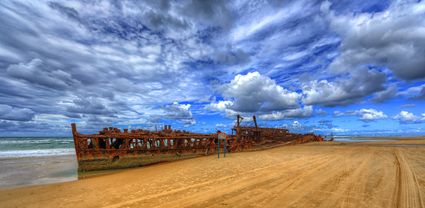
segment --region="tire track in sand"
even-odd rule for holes
[[[211,185],[222,183],[229,180],[234,180],[243,176],[248,176],[250,177],[246,180],[255,181],[255,179],[251,177],[255,175],[254,173],[259,173],[264,170],[276,168],[282,168],[282,166],[290,166],[287,161],[279,163],[260,167],[235,175],[234,174],[214,179],[211,179],[204,182],[186,186],[170,191],[164,192],[157,194],[153,194],[130,200],[125,201],[120,203],[108,204],[110,205],[104,205],[104,207],[113,208],[124,207],[139,206],[135,204],[144,204],[140,202],[148,200],[154,200],[158,198],[173,194],[186,193],[187,195],[188,190],[193,189],[200,188]],[[324,159],[330,157],[329,154],[321,157],[312,159],[305,163],[301,163],[300,168],[305,168],[312,164],[313,164],[317,161],[323,160],[329,162],[331,161]],[[305,160],[304,158],[299,158],[289,162],[289,163],[293,164],[297,164],[299,160],[300,161]],[[173,204],[177,203],[176,200],[173,200]],[[156,204],[155,206],[164,206],[162,205]]]
[[[409,165],[405,159],[402,152],[398,149],[394,151],[395,162],[396,168],[396,185],[393,197],[395,200],[393,206],[398,208],[411,207],[419,207],[424,208],[422,198],[418,181],[415,172],[411,169]]]

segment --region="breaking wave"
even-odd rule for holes
[[[66,155],[70,155],[75,154],[75,152],[72,138],[48,137],[44,138],[36,137],[10,137],[6,138],[0,138],[0,158],[23,157],[34,157],[45,156]]]
[[[73,155],[75,154],[75,150],[70,148],[63,148],[59,149],[52,149],[32,150],[12,150],[0,151],[0,158],[5,158],[34,157],[52,156],[67,155]]]

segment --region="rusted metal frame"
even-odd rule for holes
[[[147,150],[170,149],[189,149],[187,148],[194,149],[199,149],[206,148],[207,144],[203,144],[202,147],[199,142],[202,139],[196,138],[192,143],[192,138],[185,138],[185,142],[183,148],[177,148],[174,144],[172,147],[170,142],[165,147],[164,139],[160,138],[154,139],[144,139],[144,145],[141,149],[139,144],[138,146],[138,141],[142,140],[136,140],[136,144],[132,149],[130,146],[130,140],[134,139],[125,139],[125,145],[118,149],[112,148],[108,148],[111,144],[112,138],[109,138],[106,141],[106,148],[99,148],[99,142],[98,138],[86,137],[82,137],[78,140],[81,141],[79,147],[83,150],[87,151],[104,150],[112,151],[123,150],[127,151],[130,150],[135,150],[140,149]],[[90,140],[92,146],[90,149],[88,146],[87,140]],[[149,148],[146,146],[148,142],[153,144]],[[116,141],[123,138],[113,138]],[[207,143],[208,139],[203,142]],[[198,144],[194,144],[197,140]],[[158,147],[158,143],[162,143],[159,145]],[[166,138],[170,140],[172,139]],[[201,138],[204,139],[206,138]]]

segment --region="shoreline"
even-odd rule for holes
[[[400,140],[418,140],[425,139],[425,135],[417,136],[340,136],[336,135],[333,137],[338,138],[346,138],[367,139],[383,139]]]
[[[61,155],[57,156],[50,156],[28,157],[14,157],[0,158],[0,190],[6,188],[29,187],[36,185],[51,184],[62,182],[77,180],[77,163],[75,155]]]
[[[105,170],[82,172],[78,172],[78,165],[74,154],[67,154],[65,155],[56,155],[29,157],[8,157],[0,158],[0,190],[34,186],[80,180],[108,175],[139,168],[144,168],[160,164],[170,163],[175,161],[157,163],[140,167]],[[419,147],[424,146],[425,144],[414,142],[417,141],[425,140],[425,136],[405,137],[393,136],[389,137],[385,136],[372,137],[354,136],[346,136],[342,137],[336,137],[332,143],[335,145],[345,145],[350,144],[351,146],[360,145],[365,146],[363,145],[377,146],[373,143],[378,143],[383,147],[388,147],[388,145],[381,145],[389,142],[389,145],[394,147],[398,145],[404,146]],[[19,170],[12,170],[13,174],[19,172],[18,177],[10,177],[4,176],[5,169],[9,167],[12,169],[17,168],[5,165],[3,164],[18,163],[19,168]],[[246,152],[264,151],[271,149],[283,147],[289,145],[278,145],[280,146],[267,147],[260,149],[254,149]],[[37,167],[37,164],[49,165],[47,168],[42,168],[42,170],[35,168],[35,172],[32,168]],[[31,177],[27,177],[23,176],[21,170],[23,169],[31,173]],[[413,144],[399,144],[404,142],[402,141],[412,141]],[[65,171],[61,171],[60,169],[65,169]],[[27,168],[24,167],[26,163]],[[344,139],[339,141],[338,139]],[[25,164],[19,164],[23,162]]]
[[[278,147],[260,151],[232,153],[227,157],[218,159],[213,155],[137,168],[120,170],[114,173],[69,182],[14,188],[0,189],[0,207],[46,207],[50,206],[73,207],[169,207],[250,206],[255,205],[261,207],[372,207],[388,207],[396,203],[402,203],[414,207],[424,202],[425,190],[425,139],[418,140],[402,140],[387,142],[346,143],[342,144],[329,142],[304,144]],[[393,197],[396,186],[400,186],[400,197]],[[401,171],[401,178],[397,179],[398,171]]]

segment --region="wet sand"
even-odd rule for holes
[[[26,186],[30,185],[54,183],[77,180],[77,163],[75,155],[64,155],[62,156],[29,157],[7,158],[0,158],[0,188]]]
[[[391,141],[343,143],[339,142],[310,143],[301,145],[281,147],[260,151],[230,154],[225,158],[218,159],[214,156],[203,157],[133,169],[111,174],[70,182],[0,190],[0,207],[371,207],[424,207],[425,195],[425,139],[409,139],[400,141],[390,137]]]

